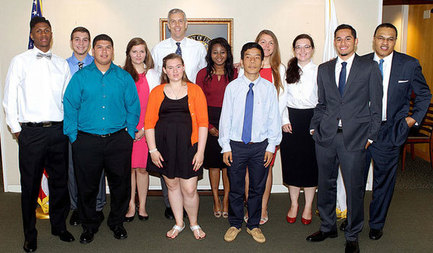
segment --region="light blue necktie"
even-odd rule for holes
[[[180,55],[178,56],[182,56],[182,53],[180,45],[181,43],[180,42],[176,42],[177,48],[175,54]]]
[[[242,136],[242,141],[246,144],[248,144],[251,140],[252,124],[253,112],[254,98],[254,94],[253,89],[254,83],[250,83],[249,86],[249,90],[246,97],[245,110],[243,127]]]
[[[379,68],[382,75],[383,78],[383,66],[384,60],[382,59],[380,59],[379,64]]]
[[[342,66],[339,77],[339,86],[338,88],[341,96],[343,96],[345,86],[346,82],[346,68],[347,62],[341,62]]]

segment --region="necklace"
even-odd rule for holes
[[[169,85],[169,87],[176,99],[176,100],[179,99],[179,96],[182,90],[183,86],[181,85],[177,92],[178,93],[176,93],[171,85]]]

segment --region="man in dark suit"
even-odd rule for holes
[[[337,236],[336,214],[335,210],[336,200],[336,183],[338,171],[340,165],[347,195],[348,217],[348,224],[345,232],[346,242],[346,252],[359,252],[358,239],[358,234],[362,229],[364,216],[363,211],[363,201],[365,189],[364,176],[366,153],[366,149],[372,142],[376,141],[381,121],[382,95],[382,83],[380,73],[377,64],[367,59],[363,59],[354,53],[358,42],[355,29],[349,25],[344,24],[337,27],[334,34],[334,44],[338,57],[319,66],[318,73],[318,96],[319,100],[314,112],[310,127],[314,139],[316,143],[316,154],[319,170],[318,193],[318,207],[322,221],[320,230],[305,239],[314,242],[322,241],[329,237],[333,238]]]
[[[421,67],[417,59],[401,53],[395,52],[394,49],[397,37],[397,30],[395,26],[389,23],[383,23],[376,28],[373,40],[373,46],[374,52],[362,57],[369,60],[373,60],[379,64],[379,68],[383,73],[383,99],[382,122],[377,139],[367,150],[367,166],[365,172],[365,179],[367,179],[368,167],[372,158],[374,163],[373,178],[373,195],[370,207],[370,217],[369,224],[370,228],[369,237],[373,240],[381,239],[382,231],[393,194],[396,178],[400,148],[405,142],[410,128],[416,125],[420,124],[429,106],[431,98],[430,90],[422,73]],[[413,91],[416,96],[414,100],[413,114],[408,116],[410,100]]]

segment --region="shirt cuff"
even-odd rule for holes
[[[230,144],[228,142],[227,144],[223,144],[222,150],[221,153],[230,152],[232,151],[231,148]]]
[[[369,139],[368,140],[368,141],[371,145],[373,142],[373,140]]]
[[[22,129],[20,124],[18,123],[20,122],[16,122],[16,123],[11,124],[11,127],[10,125],[11,131],[12,133],[16,133],[21,132]]]
[[[276,145],[274,144],[268,143],[268,145],[266,149],[267,152],[275,153]]]
[[[310,129],[310,135],[313,135],[314,129]]]

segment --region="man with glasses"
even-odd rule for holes
[[[421,67],[417,59],[401,53],[394,51],[397,37],[397,30],[395,26],[389,23],[383,23],[376,28],[373,39],[373,46],[374,52],[363,57],[377,62],[382,73],[383,79],[383,93],[382,122],[377,139],[370,146],[367,151],[367,160],[365,172],[365,180],[367,179],[368,173],[368,168],[372,158],[374,163],[373,180],[373,197],[370,205],[369,234],[370,239],[375,240],[380,239],[383,233],[382,231],[393,194],[396,178],[400,148],[406,141],[410,128],[420,124],[430,104],[431,94],[429,88],[423,75]],[[414,100],[413,113],[411,116],[408,115],[412,91],[416,96]],[[345,229],[344,225],[340,228]]]

